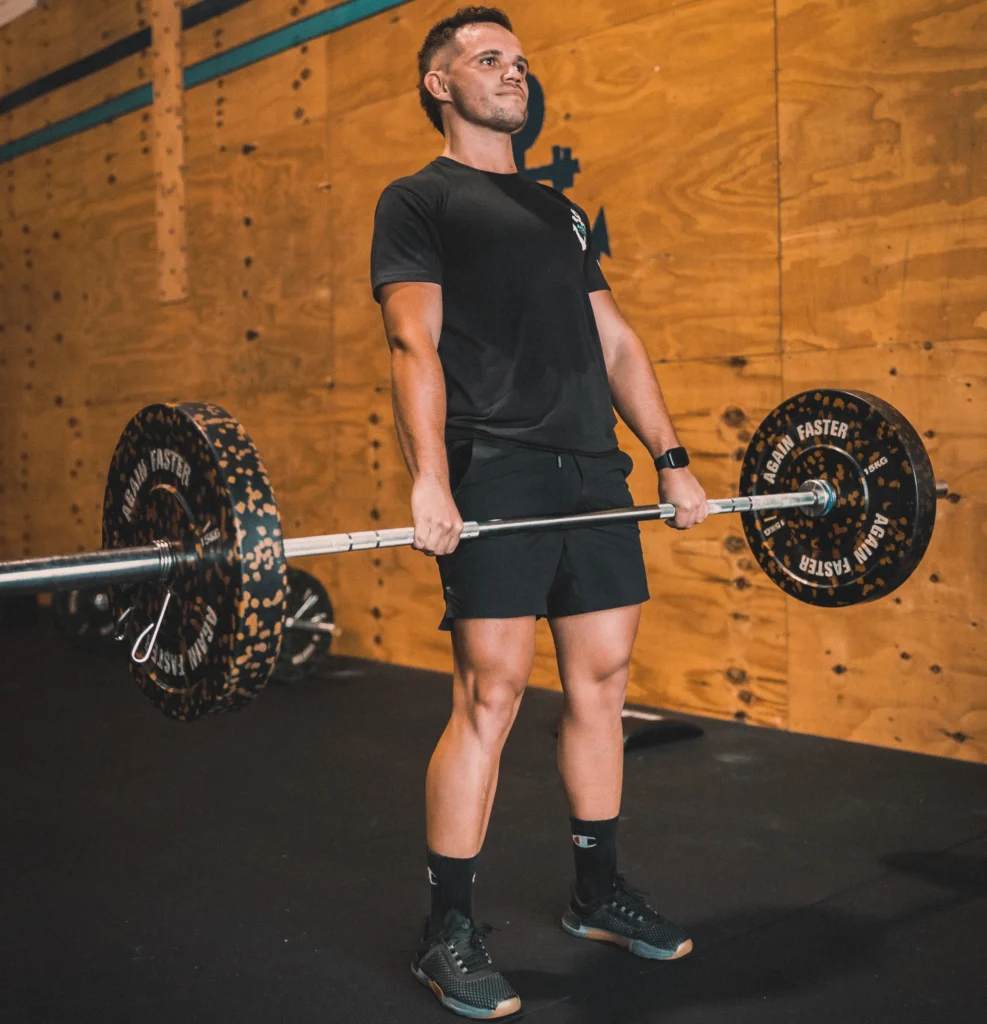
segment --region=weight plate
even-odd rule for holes
[[[797,509],[742,514],[743,525],[750,547],[760,566],[783,591],[804,602],[831,607],[851,605],[880,598],[896,589],[911,575],[928,546],[934,525],[936,505],[935,479],[930,460],[916,430],[890,404],[863,392],[817,388],[787,399],[766,418],[754,434],[744,457],[740,480],[741,495],[796,492],[809,478],[829,481],[838,495],[831,513],[813,519]]]
[[[130,671],[147,697],[161,712],[183,721],[244,706],[263,689],[276,662],[281,641],[286,592],[282,531],[271,486],[256,448],[239,422],[216,405],[191,403],[148,406],[126,426],[112,460],[104,498],[103,543],[108,548],[148,544],[156,540],[170,541],[182,552],[168,584],[148,583],[108,588],[117,612],[133,607],[126,621],[126,639],[130,649],[148,626],[157,622],[167,593],[172,595],[151,656],[143,665],[130,660]]]
[[[113,605],[105,588],[90,588],[66,591],[56,591],[53,596],[53,613],[56,626],[62,634],[74,644],[84,650],[104,649],[115,646],[116,625]]]
[[[325,661],[330,651],[332,633],[314,633],[303,630],[286,627],[282,643],[280,655],[272,677],[272,682],[290,683],[299,681],[315,673]],[[332,624],[334,620],[333,606],[325,587],[315,576],[289,563],[287,570],[288,595],[287,602],[287,618],[296,621],[301,621]]]

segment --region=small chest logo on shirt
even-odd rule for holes
[[[575,233],[583,251],[587,249],[587,228],[579,214],[574,210],[572,210],[573,229]]]

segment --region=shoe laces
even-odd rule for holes
[[[658,917],[658,913],[646,901],[646,890],[638,889],[628,884],[623,874],[617,872],[615,876],[615,889],[611,899],[612,905],[626,913],[643,921],[645,916]]]
[[[470,933],[452,937],[447,942],[447,946],[454,956],[461,970],[465,973],[491,966],[492,961],[485,945],[485,939],[492,931],[499,930],[489,924],[472,925]]]

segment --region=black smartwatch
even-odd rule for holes
[[[659,457],[654,460],[656,470],[682,468],[688,466],[690,462],[689,456],[687,450],[683,447],[679,446],[668,449]]]

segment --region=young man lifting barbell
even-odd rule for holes
[[[399,442],[413,479],[412,502],[416,547],[437,558],[447,607],[440,627],[452,632],[454,677],[452,715],[431,758],[426,781],[427,854],[432,906],[412,968],[449,1008],[471,1017],[497,1017],[519,1010],[521,1000],[493,966],[472,916],[472,885],[494,798],[500,756],[534,661],[536,618],[549,618],[565,698],[558,742],[558,764],[570,806],[576,877],[562,925],[571,934],[619,943],[642,957],[673,959],[691,950],[687,933],[650,907],[615,869],[623,758],[621,712],[642,602],[649,596],[637,523],[498,537],[458,546],[463,520],[562,514],[631,505],[626,479],[633,461],[616,446],[614,407],[656,460],[660,498],[677,506],[673,526],[684,530],[706,519],[707,501],[675,433],[646,349],[619,312],[595,255],[586,213],[565,196],[516,172],[510,136],[527,121],[527,62],[507,16],[492,8],[466,8],[432,27],[419,54],[420,100],[432,124],[447,140],[443,154],[415,174],[393,181],[380,197],[375,216],[371,276],[390,347],[395,418]]]

